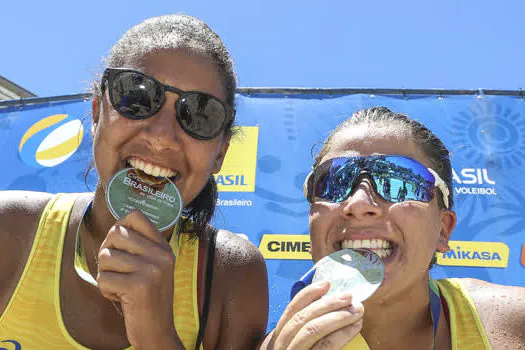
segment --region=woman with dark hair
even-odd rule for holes
[[[210,226],[217,198],[217,190],[213,174],[219,172],[229,145],[235,116],[234,97],[236,82],[231,58],[220,38],[203,22],[187,15],[168,15],[149,19],[132,28],[112,47],[103,76],[93,84],[93,117],[92,128],[94,163],[100,179],[93,193],[69,194],[53,194],[18,191],[3,192],[0,199],[0,340],[19,344],[22,349],[99,348],[172,349],[193,348],[253,348],[267,330],[268,292],[265,264],[260,252],[248,241],[230,233]],[[116,174],[129,168],[149,179],[164,179],[175,184],[184,206],[181,219],[166,229],[156,227],[144,211],[134,210],[116,219],[108,207],[109,184]]]
[[[350,292],[329,293],[331,282],[322,280],[314,283],[312,274],[308,273],[293,286],[292,299],[275,328],[264,340],[263,349],[471,349],[519,349],[525,347],[525,292],[523,288],[497,285],[474,279],[451,279],[433,280],[429,274],[437,253],[450,251],[449,240],[456,223],[456,215],[453,210],[452,171],[449,153],[446,147],[426,126],[404,115],[378,106],[357,112],[337,127],[326,140],[305,183],[305,195],[310,204],[309,220],[312,258],[316,262],[343,249],[374,252],[384,267],[384,278],[376,291],[362,303]],[[400,189],[401,195],[392,197],[385,187],[386,181]]]

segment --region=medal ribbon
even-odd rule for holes
[[[433,323],[433,331],[434,335],[431,349],[433,350],[435,349],[435,345],[441,310],[441,298],[439,289],[434,280],[429,276],[429,287],[430,307],[431,315]]]
[[[75,270],[80,278],[92,285],[98,288],[98,284],[89,271],[85,254],[85,251],[80,238],[80,230],[85,217],[87,213],[91,208],[93,199],[92,201],[91,199],[84,209],[82,216],[77,229],[76,236],[75,250],[74,265]]]

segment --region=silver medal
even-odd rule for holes
[[[380,257],[371,251],[366,249],[343,249],[327,256],[318,261],[315,265],[315,272],[312,283],[328,280],[330,283],[330,289],[327,295],[337,293],[348,292],[352,293],[353,299],[361,302],[365,300],[369,297],[378,289],[384,278],[384,265]]]

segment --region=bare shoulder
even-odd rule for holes
[[[215,265],[217,272],[214,276],[213,282],[218,288],[222,303],[220,321],[221,329],[218,343],[212,346],[217,349],[246,348],[255,348],[257,344],[264,335],[266,331],[268,316],[268,280],[265,261],[260,251],[249,240],[225,230],[220,230],[217,237],[216,254],[217,258]]]
[[[522,287],[499,285],[476,279],[470,279],[466,278],[461,280],[471,297],[477,310],[486,332],[493,345],[497,348],[501,346],[513,344],[520,344],[525,348],[525,306],[525,288]]]
[[[477,279],[467,278],[460,279],[476,305],[485,308],[493,308],[498,305],[501,305],[505,309],[510,309],[523,312],[525,309],[525,288],[514,286],[500,285]],[[501,311],[501,307],[497,309]]]
[[[41,192],[19,191],[0,191],[0,245],[2,252],[2,260],[13,254],[19,255],[32,242],[41,213],[51,198],[51,194]]]
[[[40,215],[52,196],[50,193],[23,191],[0,191],[0,239],[5,238],[6,234],[15,233],[18,235],[23,235],[38,222]]]
[[[24,267],[30,252],[35,235],[41,213],[52,196],[48,193],[21,191],[0,191],[0,279],[3,283],[0,286],[0,315],[6,306],[10,296],[15,287]]]
[[[238,270],[250,269],[259,265],[265,265],[264,259],[259,249],[252,244],[249,240],[231,232],[226,230],[219,230],[217,236],[216,248],[217,256],[217,262],[220,266],[219,267],[227,270],[231,273],[233,269],[237,271]]]

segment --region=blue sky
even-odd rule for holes
[[[0,24],[1,39],[0,74],[40,96],[49,96],[84,92],[95,72],[101,71],[101,58],[107,54],[112,44],[131,26],[151,16],[177,12],[184,12],[204,20],[222,37],[234,57],[240,87],[333,87],[513,89],[524,88],[525,36],[525,1],[462,1],[458,0],[424,1],[365,1],[339,0],[335,1],[257,0],[220,1],[214,0],[169,1],[165,0],[89,1],[18,0],[3,2]]]

